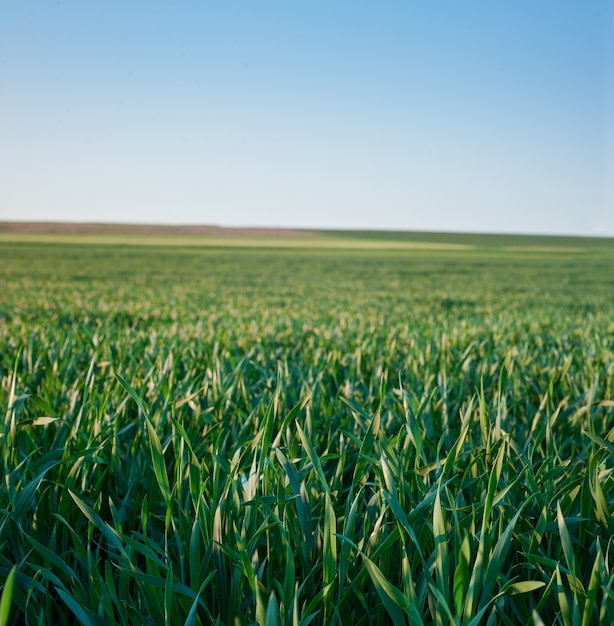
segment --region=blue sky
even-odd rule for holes
[[[235,0],[166,2],[66,1],[0,1],[0,219],[170,223],[614,235],[614,3],[610,0],[388,0],[381,2],[362,0]]]

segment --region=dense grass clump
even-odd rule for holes
[[[0,459],[5,475],[0,497],[0,624],[369,624],[614,624],[614,253],[611,246],[580,246],[570,253],[542,247],[526,254],[496,246],[468,251],[234,250],[3,243],[0,271]]]

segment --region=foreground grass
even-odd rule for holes
[[[614,257],[606,247],[569,256],[555,250],[522,257],[511,251],[371,252],[220,250],[3,244],[0,300],[1,456],[6,481],[0,493],[0,575],[5,582],[0,606],[16,623],[166,624],[589,624],[614,622],[613,568],[614,337]]]

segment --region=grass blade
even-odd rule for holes
[[[16,566],[13,566],[10,571],[5,581],[2,589],[2,593],[0,597],[0,626],[7,626],[9,622],[9,618],[11,609],[13,592],[16,574]]]

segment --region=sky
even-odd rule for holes
[[[570,234],[614,236],[614,4],[613,0],[279,0],[89,1],[0,0],[0,220],[207,224],[245,226]]]

